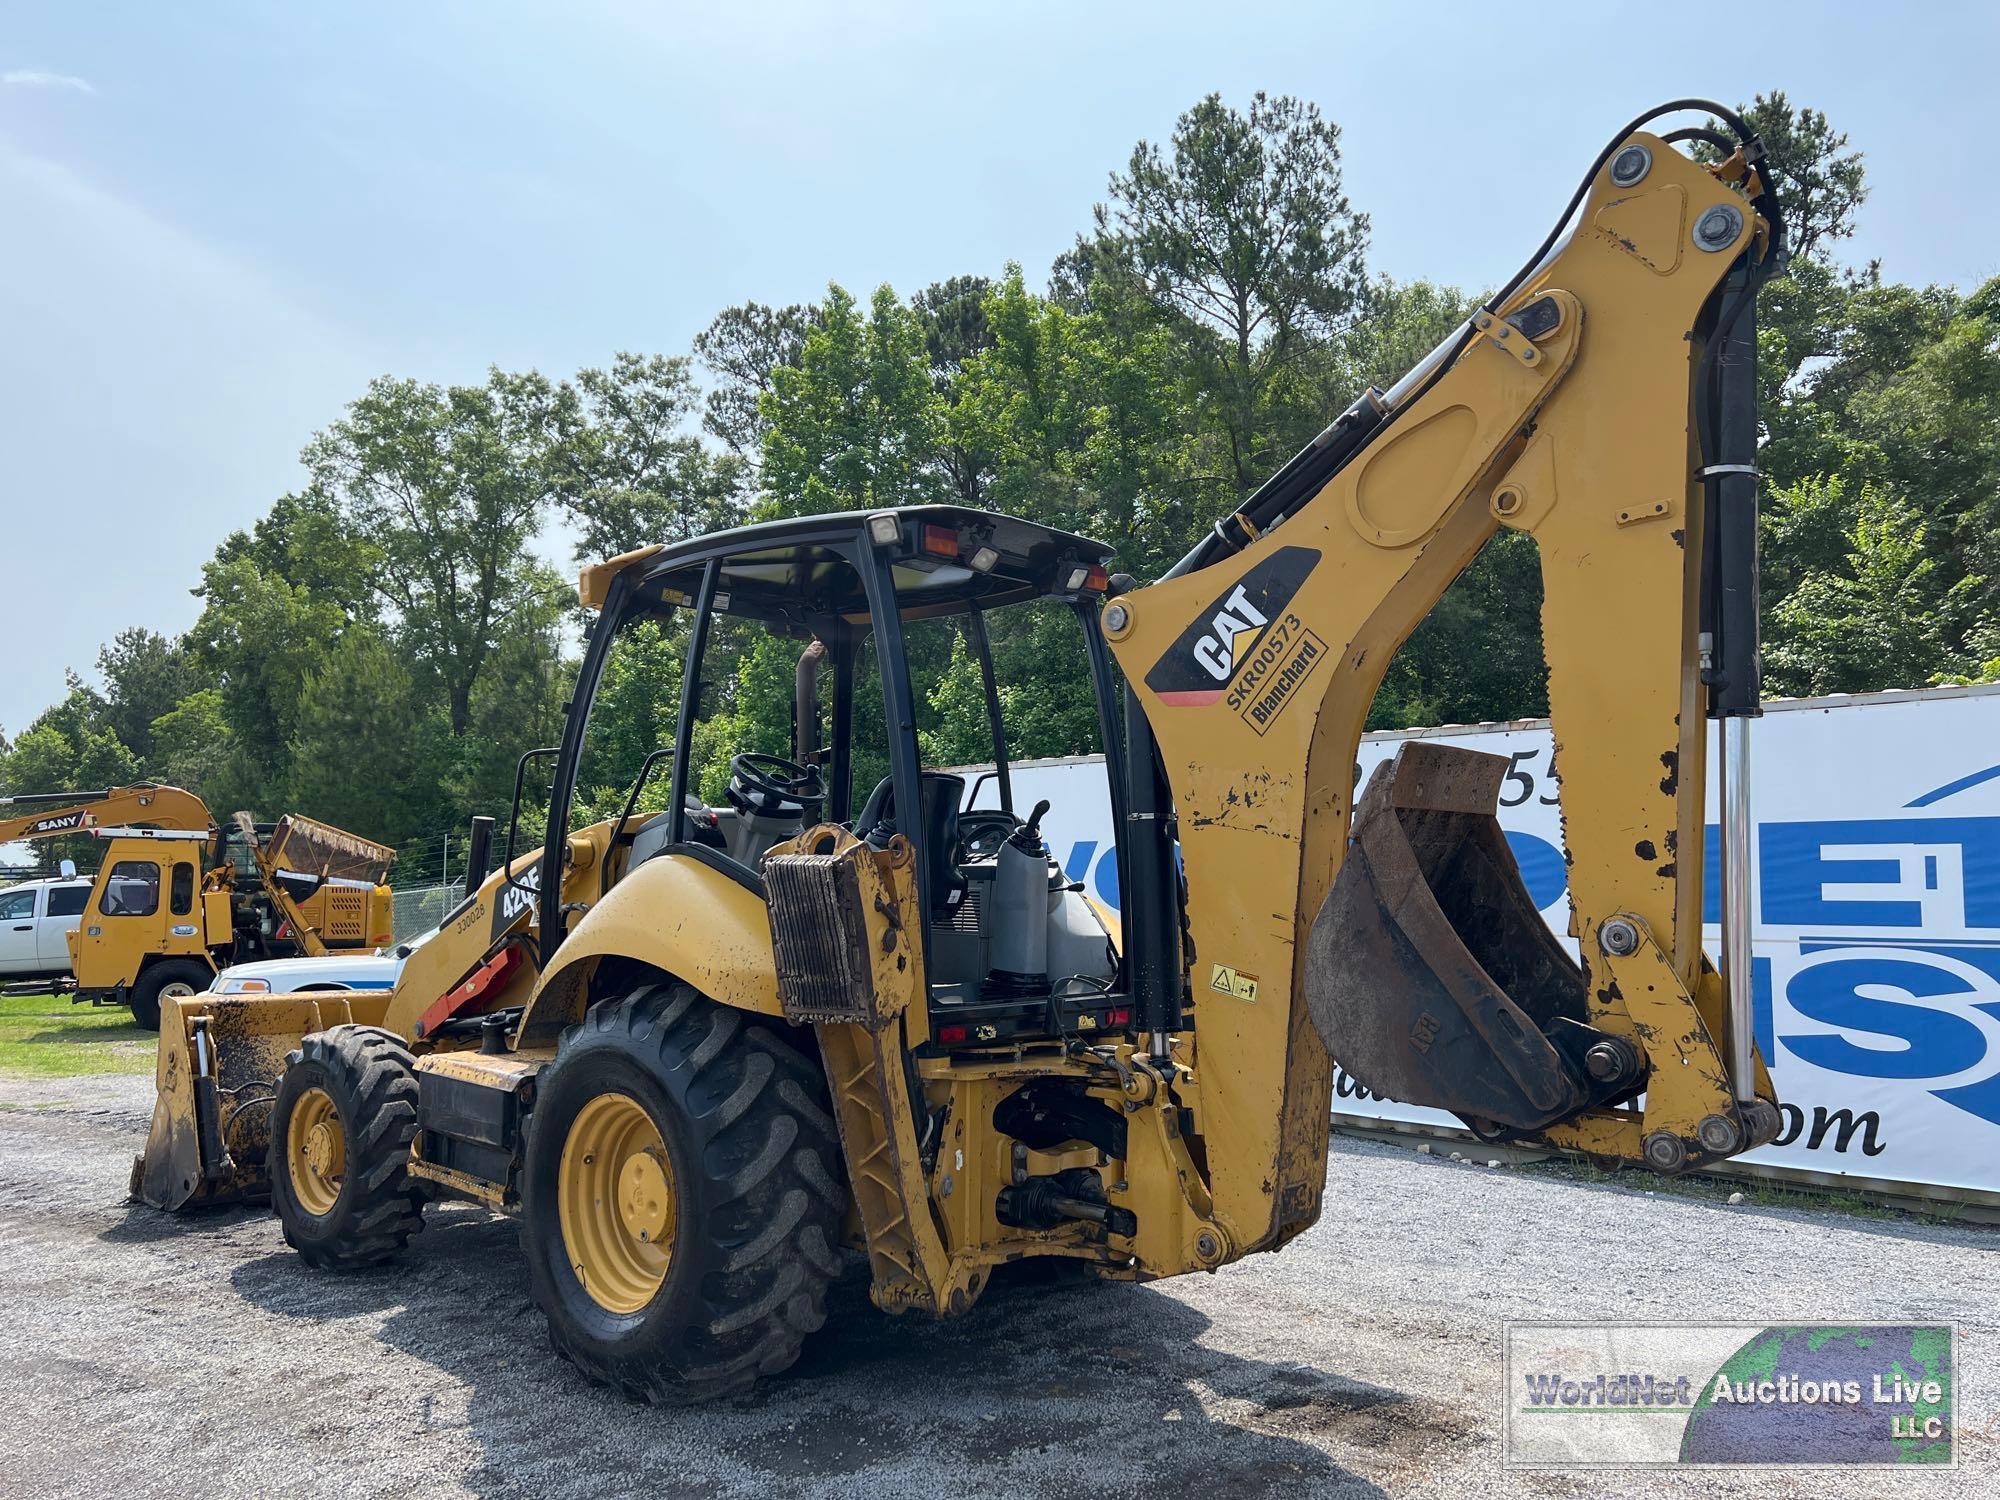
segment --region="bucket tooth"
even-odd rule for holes
[[[1508,759],[1426,741],[1411,741],[1373,774],[1357,806],[1347,857],[1309,933],[1304,989],[1313,1023],[1335,1060],[1363,1086],[1389,1099],[1451,1111],[1482,1129],[1539,1130],[1591,1103],[1589,1086],[1575,1060],[1590,1037],[1582,972],[1539,916],[1494,813]]]

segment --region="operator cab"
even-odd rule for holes
[[[767,852],[818,823],[838,823],[879,849],[900,833],[916,847],[935,1046],[945,1050],[1123,1029],[1132,1019],[1115,938],[1118,854],[1102,828],[1122,806],[1109,655],[1097,627],[1110,553],[1102,544],[1029,522],[958,506],[802,518],[754,526],[672,547],[617,576],[585,660],[579,691],[591,720],[573,765],[555,772],[570,827],[613,818],[606,884],[664,855],[697,859],[760,894]],[[1026,755],[1069,757],[1113,751],[1063,782],[1104,778],[1065,806],[1017,804],[1017,761]],[[1097,832],[1073,872],[1055,857],[1049,837],[1067,828]],[[1051,683],[1090,684],[1078,702],[1050,702]],[[1049,670],[1063,652],[1074,670]]]

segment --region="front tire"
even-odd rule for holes
[[[725,1395],[790,1366],[824,1318],[825,1289],[841,1269],[839,1240],[846,1204],[836,1128],[826,1107],[821,1071],[767,1024],[675,984],[653,984],[596,1008],[563,1038],[556,1060],[542,1073],[524,1158],[521,1232],[535,1301],[547,1318],[553,1347],[591,1379],[637,1400],[677,1404]]]
[[[412,1053],[393,1034],[375,1027],[344,1025],[306,1036],[299,1050],[290,1054],[273,1103],[269,1165],[272,1201],[288,1243],[309,1264],[322,1269],[348,1269],[378,1264],[397,1255],[422,1225],[423,1190],[407,1171],[411,1143],[417,1128],[417,1084]]]
[[[136,1024],[147,1030],[160,1030],[163,1007],[166,1002],[200,993],[207,989],[214,976],[214,971],[204,964],[188,960],[178,960],[154,964],[141,974],[129,993],[128,1004]]]

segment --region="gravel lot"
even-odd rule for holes
[[[405,1265],[359,1277],[325,1278],[297,1262],[264,1212],[228,1211],[179,1220],[124,1203],[126,1172],[150,1111],[150,1078],[0,1081],[0,1468],[7,1494],[339,1495],[1174,1495],[1502,1496],[1998,1494],[2000,1234],[1827,1213],[1753,1208],[1453,1163],[1391,1147],[1335,1141],[1327,1218],[1285,1253],[1158,1285],[998,1289],[957,1324],[896,1323],[872,1311],[858,1280],[839,1288],[831,1320],[794,1373],[733,1404],[687,1412],[635,1408],[590,1387],[548,1352],[509,1223],[465,1207],[436,1210]],[[1506,1472],[1500,1465],[1501,1320],[1597,1314],[1632,1319],[1934,1319],[1960,1322],[1961,1470],[1954,1476]]]

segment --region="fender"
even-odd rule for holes
[[[759,894],[691,856],[667,853],[653,857],[626,875],[586,913],[562,943],[554,965],[543,977],[523,1019],[522,1035],[542,1034],[581,1018],[589,974],[599,959],[615,956],[648,964],[689,984],[720,1004],[774,1017],[782,1017],[767,906]]]

